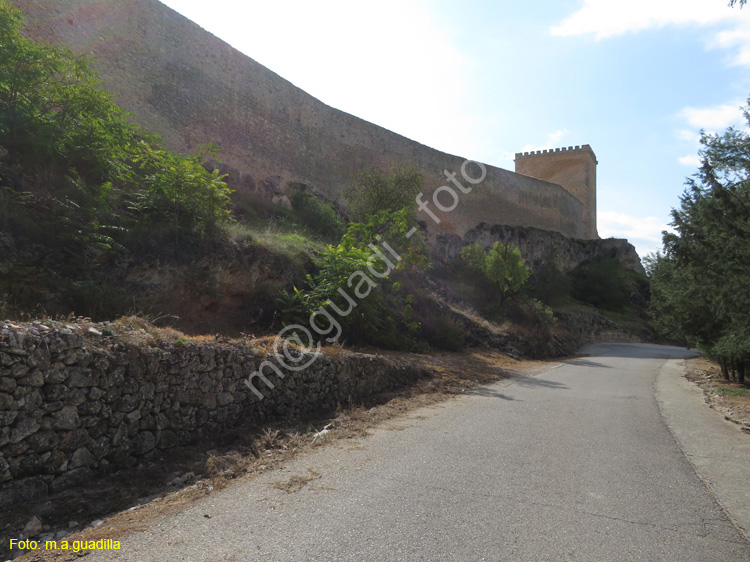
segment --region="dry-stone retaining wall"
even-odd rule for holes
[[[98,471],[134,464],[140,458],[155,455],[157,451],[188,444],[198,436],[214,434],[244,422],[279,417],[296,418],[335,407],[337,403],[354,400],[416,380],[421,374],[415,369],[400,367],[381,357],[361,354],[344,354],[335,359],[322,355],[308,368],[297,373],[282,369],[286,376],[283,380],[269,370],[266,374],[276,387],[270,390],[261,383],[257,384],[266,396],[262,401],[243,383],[268,356],[249,345],[197,344],[185,339],[160,347],[123,342],[119,337],[107,338],[77,325],[47,325],[37,322],[20,326],[0,323],[0,509],[19,502],[33,501],[87,481]]]

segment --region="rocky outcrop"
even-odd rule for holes
[[[587,240],[566,237],[559,233],[535,228],[480,223],[474,228],[468,231],[463,239],[455,235],[443,234],[438,236],[433,247],[433,257],[438,261],[449,262],[459,258],[461,249],[467,244],[476,243],[489,247],[498,241],[504,243],[510,242],[517,245],[532,271],[536,271],[550,260],[556,260],[561,271],[568,272],[580,265],[599,257],[611,257],[616,259],[626,267],[641,273],[645,273],[639,257],[634,247],[627,240],[611,238],[607,239]]]
[[[322,354],[301,354],[302,364],[311,364],[298,372],[284,365],[285,357],[268,353],[251,342],[230,344],[209,342],[199,344],[181,337],[170,343],[133,341],[133,336],[146,337],[142,328],[126,336],[118,333],[114,325],[91,327],[50,322],[21,325],[0,324],[0,507],[39,500],[48,495],[85,482],[99,471],[132,465],[157,453],[244,423],[279,417],[300,418],[415,381],[422,373],[418,369],[400,366],[379,356],[355,353],[341,353],[336,359]],[[275,388],[270,388],[257,378],[252,380],[263,399],[244,383],[264,363],[264,374]]]

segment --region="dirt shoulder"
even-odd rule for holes
[[[743,431],[750,434],[750,389],[736,382],[728,381],[722,376],[719,366],[703,357],[686,360],[687,373],[686,378],[697,385],[703,390],[706,403],[713,409],[721,413],[726,419],[739,425]]]
[[[472,388],[509,378],[534,376],[557,366],[557,361],[517,361],[494,349],[480,348],[458,353],[423,355],[403,353],[384,354],[400,363],[426,369],[432,375],[400,391],[375,396],[365,403],[348,404],[333,415],[294,423],[277,422],[262,426],[240,427],[217,438],[171,452],[169,457],[103,477],[89,484],[85,490],[73,490],[35,506],[24,506],[1,516],[3,543],[0,547],[0,559],[7,557],[8,538],[18,538],[25,524],[34,516],[41,517],[45,533],[70,534],[57,539],[72,542],[108,539],[117,540],[147,527],[163,517],[187,508],[221,489],[280,467],[298,454],[347,439],[363,436],[379,425],[418,408],[454,399]],[[45,551],[43,545],[39,550],[24,555],[18,560],[46,562],[64,562],[78,559],[88,551]]]

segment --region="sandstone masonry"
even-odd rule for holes
[[[533,152],[517,153],[515,157],[515,172],[561,185],[566,190],[583,203],[583,223],[584,227],[583,238],[590,239],[598,239],[596,216],[596,167],[598,163],[595,154],[589,145],[542,150]]]

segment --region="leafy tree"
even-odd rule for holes
[[[369,247],[369,244],[379,241],[390,246],[400,259],[396,269],[404,269],[408,268],[423,270],[430,267],[427,245],[423,234],[420,230],[407,237],[414,224],[414,217],[413,210],[408,206],[396,211],[388,211],[384,210],[371,214],[365,222],[357,223],[351,223],[342,239],[341,244],[347,246]]]
[[[746,4],[747,0],[729,0],[729,5],[730,7],[734,7],[736,5],[740,5],[738,6],[742,7]]]
[[[16,290],[11,292],[19,307],[32,307],[51,292],[59,296],[58,309],[102,317],[121,312],[126,300],[122,287],[108,279],[101,266],[112,255],[147,244],[160,252],[218,232],[218,225],[229,220],[229,190],[219,173],[203,167],[209,155],[215,156],[215,148],[209,145],[193,156],[180,156],[164,149],[160,140],[128,122],[128,114],[116,105],[109,94],[102,90],[88,59],[61,48],[35,42],[22,35],[23,14],[6,0],[0,0],[0,217],[3,228],[22,238],[36,241],[43,247],[54,249],[43,265],[17,260],[15,272],[3,282],[3,290],[24,285],[17,279],[35,279],[31,284],[39,293],[19,301]]]
[[[0,144],[5,150],[6,173],[14,166],[20,167],[36,188],[48,187],[71,170],[76,170],[79,176],[93,183],[124,179],[127,174],[126,159],[136,140],[122,110],[113,104],[109,95],[97,87],[97,80],[86,58],[76,56],[67,50],[37,43],[20,35],[23,14],[4,0],[0,0],[0,42],[4,54],[0,61]]]
[[[524,285],[530,276],[530,271],[524,260],[518,247],[509,243],[503,244],[497,241],[488,252],[479,244],[474,244],[464,247],[461,253],[461,257],[471,269],[484,275],[487,280],[494,285],[499,294],[501,304],[509,297],[516,295]]]
[[[0,0],[0,136],[0,195],[6,202],[15,204],[14,222],[28,230],[47,225],[63,243],[79,242],[89,249],[99,250],[116,247],[113,236],[131,229],[148,230],[142,226],[169,225],[176,239],[182,234],[201,235],[213,233],[217,224],[228,220],[229,190],[217,172],[209,172],[202,165],[208,155],[215,156],[215,147],[209,146],[196,156],[184,157],[165,150],[157,137],[147,134],[127,121],[128,116],[100,86],[89,60],[65,49],[37,43],[21,35],[23,15],[6,0]]]
[[[475,243],[464,247],[461,251],[461,258],[469,268],[479,272],[484,273],[485,265],[487,257],[487,251],[483,246],[477,243]]]
[[[330,240],[339,240],[345,230],[344,224],[332,206],[328,203],[313,195],[309,195],[300,190],[296,190],[292,195],[291,200],[292,206],[302,224],[315,232],[324,238]]]
[[[209,155],[216,161],[215,147],[211,145],[203,147],[204,153],[189,157],[180,156],[149,143],[140,143],[133,159],[136,165],[134,172],[140,187],[130,199],[130,211],[136,220],[148,222],[170,224],[175,235],[185,232],[201,235],[214,233],[218,224],[229,220],[230,213],[227,207],[230,199],[230,191],[217,170],[209,172],[201,165]]]
[[[696,345],[708,355],[718,360],[727,375],[733,374],[742,382],[750,356],[750,236],[750,134],[730,127],[722,135],[701,133],[701,168],[687,183],[687,188],[681,199],[681,207],[672,211],[672,226],[675,232],[665,232],[663,236],[664,252],[648,257],[647,268],[652,284],[655,327],[665,334],[679,338],[691,345]],[[750,126],[750,114],[747,107],[744,115]]]
[[[282,312],[282,324],[309,325],[311,315],[322,309],[328,310],[342,329],[341,339],[349,342],[373,344],[395,349],[411,349],[416,343],[414,336],[420,325],[414,321],[414,296],[407,293],[399,279],[399,272],[407,268],[421,268],[427,263],[425,242],[416,235],[403,244],[388,245],[401,258],[400,262],[383,244],[406,231],[411,210],[403,209],[395,213],[381,212],[371,216],[367,223],[352,223],[338,245],[328,247],[319,260],[320,270],[314,275],[307,276],[305,289],[294,288],[292,292],[282,292],[279,299]],[[380,245],[376,237],[383,234]],[[380,254],[373,248],[379,248]]]
[[[354,183],[345,192],[345,198],[351,210],[352,218],[356,221],[366,221],[370,215],[385,211],[398,211],[404,208],[413,208],[415,196],[421,191],[423,184],[423,176],[410,166],[402,164],[395,167],[388,173],[373,169],[365,170],[359,173]]]

